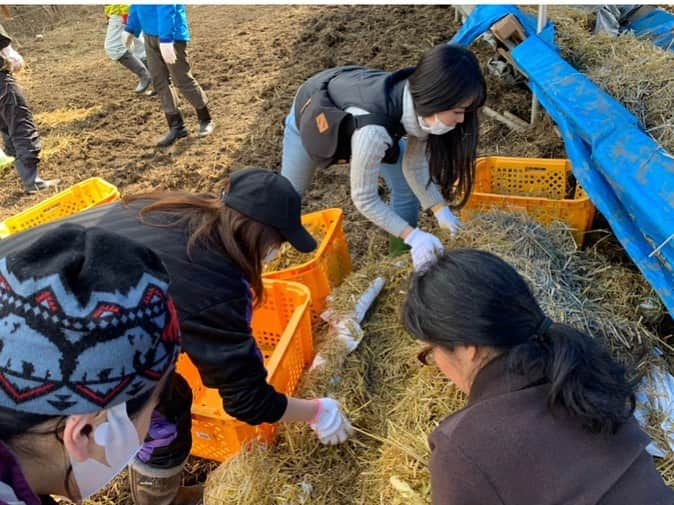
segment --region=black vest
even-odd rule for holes
[[[384,159],[388,163],[395,163],[399,156],[398,140],[406,133],[401,123],[403,108],[403,93],[406,80],[414,72],[414,67],[405,68],[392,73],[379,70],[356,66],[344,66],[325,70],[311,77],[300,86],[295,99],[295,117],[296,125],[299,129],[303,106],[314,93],[327,84],[327,90],[330,98],[338,108],[344,110],[350,107],[358,107],[372,114],[384,115],[393,120],[394,128],[386,128],[393,140],[393,144],[388,150]],[[339,144],[349,144],[352,131],[347,133],[340,132]],[[342,137],[348,134],[348,138]]]

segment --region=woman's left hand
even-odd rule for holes
[[[447,206],[443,206],[434,213],[437,220],[439,226],[443,229],[449,230],[453,238],[463,226],[463,224],[457,216],[455,216]]]

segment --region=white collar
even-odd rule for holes
[[[425,139],[430,135],[420,128],[416,112],[414,108],[413,100],[409,88],[409,83],[406,81],[403,93],[402,110],[402,115],[401,122],[407,134],[418,138]]]

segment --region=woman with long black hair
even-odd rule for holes
[[[432,209],[440,226],[456,233],[462,224],[449,208],[461,208],[472,190],[478,131],[478,110],[486,99],[486,85],[477,60],[471,52],[458,46],[441,44],[426,51],[416,66],[392,72],[352,66],[327,69],[308,79],[299,89],[285,124],[282,171],[301,195],[309,186],[315,170],[345,159],[350,160],[350,177],[351,195],[356,208],[371,221],[391,235],[391,253],[398,253],[410,246],[415,266],[419,266],[442,252],[442,245],[436,237],[417,228],[419,208]],[[390,190],[390,207],[378,195],[378,179],[381,174]]]
[[[436,505],[510,505],[535,504],[668,505],[674,503],[674,495],[661,479],[646,448],[650,440],[633,418],[635,384],[625,366],[616,362],[597,340],[570,326],[550,320],[541,309],[524,279],[508,264],[492,254],[476,250],[453,250],[443,255],[424,272],[414,275],[403,310],[403,321],[409,332],[426,345],[419,358],[426,364],[431,355],[441,372],[469,397],[466,408],[444,419],[430,437],[432,502]]]

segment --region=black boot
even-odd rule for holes
[[[187,136],[188,132],[184,125],[182,114],[179,112],[175,114],[165,114],[170,128],[168,133],[157,143],[157,147],[167,147],[173,144],[176,140]]]
[[[136,93],[141,93],[145,91],[151,83],[151,79],[149,71],[142,61],[129,52],[127,50],[122,57],[118,59],[118,62],[138,76],[139,82],[135,90]]]
[[[211,118],[208,108],[206,106],[200,109],[196,109],[197,116],[199,120],[199,137],[205,137],[209,135],[213,132],[214,128],[214,123]]]

